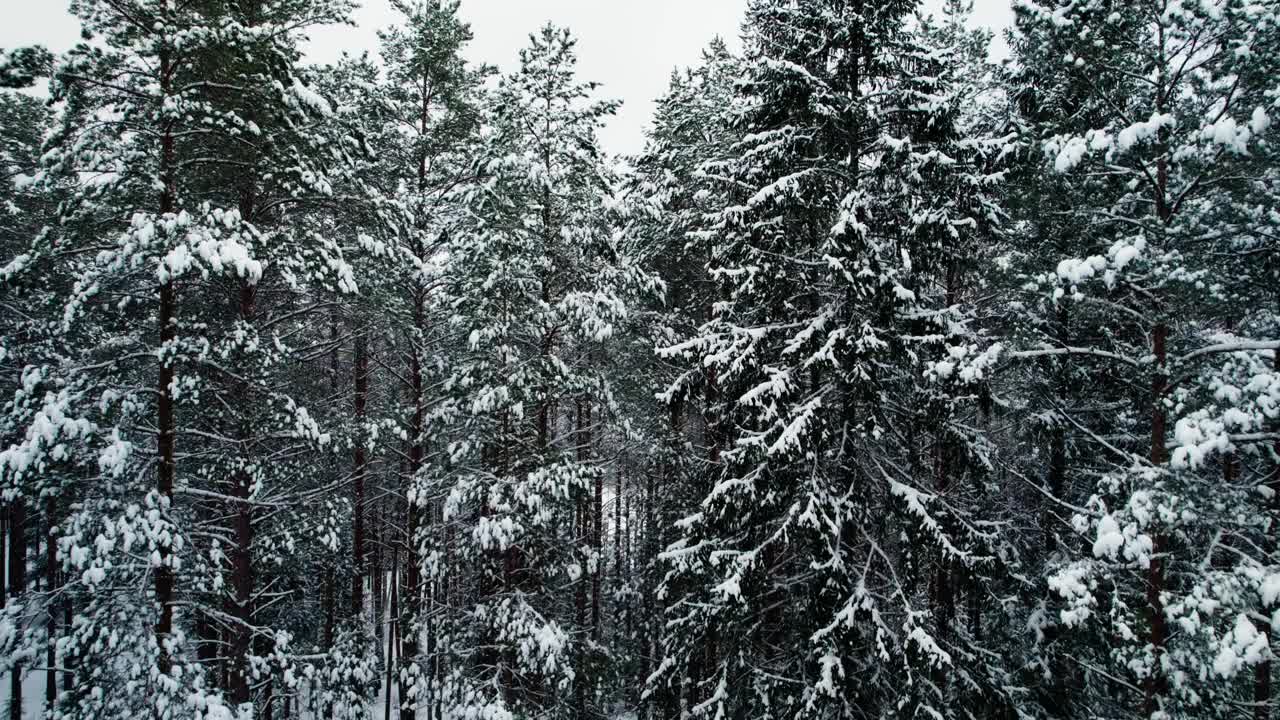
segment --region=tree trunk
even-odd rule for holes
[[[601,599],[604,561],[603,556],[603,491],[604,475],[602,471],[595,476],[594,494],[590,525],[594,555],[594,568],[592,574],[591,603],[591,638],[598,643],[601,638]],[[587,425],[585,455],[589,462],[592,450],[592,408],[588,402],[585,409]]]
[[[172,387],[175,375],[171,347],[176,339],[176,289],[171,279],[160,286],[157,322],[161,349],[156,387],[157,395],[157,488],[163,512],[167,515],[172,504],[175,473],[175,420]],[[154,591],[159,614],[154,630],[159,651],[157,662],[160,674],[169,675],[172,663],[169,653],[169,636],[172,632],[174,575],[172,568],[171,549],[166,542],[159,546],[160,562],[154,573]],[[175,174],[176,150],[171,126],[166,122],[162,130],[159,174],[161,181],[159,213],[165,215],[176,212],[177,190]],[[173,71],[170,46],[166,43],[161,45],[159,53],[160,88],[163,96],[170,97]],[[169,8],[167,0],[160,5],[162,14],[168,15]]]
[[[230,697],[233,704],[248,703],[251,699],[249,660],[252,640],[254,571],[252,561],[252,546],[254,541],[253,510],[251,502],[253,479],[247,471],[240,471],[235,480],[233,509],[233,545],[231,552],[234,620],[231,640]],[[254,321],[256,296],[255,288],[246,281],[241,281],[239,291],[239,312],[241,321],[249,325]],[[240,430],[241,453],[248,456],[253,430],[246,419]],[[253,208],[251,195],[241,200],[241,216],[249,220]],[[239,383],[238,392],[243,402],[248,402],[252,389],[244,383]]]
[[[951,579],[952,568],[950,559],[944,552],[939,556],[934,578],[934,604],[936,615],[936,629],[940,639],[945,641],[950,638],[955,610],[955,602]],[[940,429],[934,446],[935,486],[939,495],[944,497],[949,489],[950,479],[950,472],[948,452],[948,444],[944,436],[945,429]],[[939,683],[945,676],[940,672],[936,679]]]
[[[353,567],[351,612],[353,617],[359,618],[363,612],[363,603],[365,548],[365,530],[364,526],[366,453],[363,435],[368,389],[368,363],[366,341],[363,332],[355,335],[354,368],[354,399],[355,421],[357,429],[356,445],[354,450],[353,531],[352,563]]]
[[[393,548],[391,566],[392,570],[390,576],[389,623],[386,634],[386,682],[383,719],[390,720],[392,699],[394,671],[396,664],[396,633],[398,614],[396,579],[397,575],[395,569],[398,561],[397,552]]]
[[[325,618],[324,623],[324,648],[326,652],[333,649],[338,600],[336,584],[335,557],[327,564],[324,583]],[[329,360],[329,383],[331,397],[336,401],[339,391],[339,322],[338,311],[335,307],[329,314],[329,339],[330,343]]]
[[[46,648],[46,685],[45,692],[46,710],[48,717],[52,717],[57,699],[57,662],[55,645],[58,634],[59,615],[57,549],[56,526],[53,521],[56,514],[55,502],[51,496],[46,501],[46,590],[48,594],[47,620],[48,624]]]
[[[625,478],[624,473],[625,457],[624,462],[620,463],[617,469],[615,485],[614,532],[614,574],[619,578],[627,577],[622,564],[622,548],[623,544],[622,531],[622,517],[623,497],[625,490]]]
[[[426,325],[426,289],[415,281],[413,289],[414,324],[409,346],[411,398],[414,410],[410,430],[409,475],[406,496],[406,565],[404,611],[400,631],[403,636],[400,720],[416,720],[418,683],[421,674],[417,664],[422,603],[421,578],[417,536],[421,520],[420,501],[414,492],[416,482],[425,462],[424,431],[424,383],[422,361],[419,347]],[[427,76],[424,72],[419,110],[419,131],[423,137],[428,134],[430,105]],[[424,146],[419,157],[418,170],[418,192],[424,196],[429,186],[427,174],[427,150]],[[419,258],[425,260],[426,248],[422,239],[427,231],[424,223],[418,227],[419,239],[416,251]],[[428,653],[434,664],[434,628],[428,623]],[[429,715],[432,709],[429,697],[426,702]],[[433,686],[434,676],[432,672],[428,684]]]
[[[0,561],[3,565],[4,572],[0,572],[0,607],[8,604],[8,574],[10,545],[9,536],[11,521],[12,507],[10,503],[0,504]]]
[[[324,584],[324,607],[325,616],[323,632],[324,644],[324,651],[333,649],[336,608],[335,585],[335,573],[333,568],[330,564],[326,569]]]
[[[1270,654],[1266,654],[1255,668],[1254,695],[1255,711],[1254,716],[1255,720],[1269,720],[1272,716],[1271,708],[1272,662]],[[1268,536],[1269,548],[1273,563],[1277,545],[1276,536],[1278,531],[1277,518],[1280,514],[1280,438],[1273,442],[1273,458],[1275,462],[1266,483],[1270,491],[1270,512],[1271,518]],[[1270,646],[1271,634],[1270,622],[1256,623]],[[1280,350],[1273,352],[1273,364],[1275,372],[1280,376]],[[1234,467],[1234,456],[1229,456],[1225,461],[1224,470]],[[1275,608],[1265,608],[1269,613]]]
[[[75,687],[75,674],[76,660],[69,650],[62,660],[63,665],[66,670],[63,674],[63,691],[70,694]],[[65,592],[62,603],[64,632],[69,634],[71,630],[74,611],[70,592]],[[66,585],[66,579],[64,575],[63,584]]]
[[[274,689],[274,678],[269,676],[264,694],[262,712],[261,716],[262,720],[274,720],[274,708],[275,704]]]
[[[372,557],[370,574],[371,578],[371,600],[374,623],[374,634],[379,646],[385,633],[386,618],[384,613],[385,569],[383,565],[383,557],[385,518],[383,505],[381,501],[375,503],[373,512],[374,526],[371,539]]]
[[[406,556],[404,606],[400,627],[403,643],[401,658],[401,675],[400,720],[415,720],[418,671],[417,663],[421,607],[420,572],[417,542],[420,519],[419,500],[416,496],[415,485],[425,462],[424,433],[424,385],[421,361],[417,345],[425,322],[425,297],[422,288],[416,288],[414,300],[414,334],[410,348],[410,382],[414,411],[410,426],[409,469],[406,492],[406,531],[405,544]]]
[[[1160,710],[1160,700],[1165,688],[1165,680],[1160,669],[1167,633],[1162,596],[1164,587],[1163,558],[1165,539],[1162,533],[1153,536],[1153,544],[1147,580],[1147,598],[1149,621],[1149,643],[1153,651],[1154,665],[1144,687],[1143,714],[1147,717]],[[1168,326],[1160,322],[1153,330],[1152,340],[1155,369],[1152,380],[1152,409],[1150,463],[1159,470],[1167,461],[1165,444],[1166,428],[1166,413],[1163,402],[1168,383],[1167,366],[1167,352]]]
[[[587,644],[584,640],[578,649],[576,675],[574,679],[574,716],[579,720],[586,718],[586,700],[587,674],[586,670]],[[587,566],[583,563],[582,572],[575,582],[574,599],[574,626],[580,632],[585,629],[587,594]],[[575,548],[581,548],[588,533],[587,527],[589,523],[586,498],[579,496],[575,504],[574,532]],[[582,403],[579,399],[577,403],[577,420],[578,442],[582,443],[583,422]],[[580,462],[584,451],[579,447],[578,453]]]
[[[9,599],[16,603],[26,591],[26,556],[27,552],[26,531],[26,517],[24,501],[21,495],[16,495],[10,504],[9,523],[8,583]],[[23,700],[22,685],[22,667],[20,663],[14,662],[10,671],[10,699],[9,714],[10,720],[21,720]]]
[[[198,639],[197,650],[197,658],[208,673],[210,668],[216,669],[219,651],[218,646],[219,635],[216,627],[210,616],[204,612],[198,612],[196,623],[196,631]]]

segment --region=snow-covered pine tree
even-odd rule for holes
[[[57,521],[68,512],[59,491],[67,479],[29,486],[8,481],[0,483],[0,555],[6,571],[0,571],[0,602],[9,607],[0,620],[11,632],[0,632],[0,666],[8,673],[2,690],[8,693],[10,714],[34,700],[23,696],[23,671],[44,665],[45,705],[50,706],[64,677],[52,670],[57,664],[56,635],[66,631],[70,592],[63,591],[56,561],[50,562],[48,539]],[[53,215],[60,197],[57,184],[36,184],[41,143],[49,128],[49,114],[38,99],[6,90],[0,92],[0,220],[0,258],[5,262],[21,253]],[[71,283],[64,264],[39,277],[27,277],[0,285],[0,397],[11,398],[22,388],[25,370],[50,358],[55,350],[43,316],[34,309]],[[22,419],[6,412],[0,416],[0,446],[7,447],[22,441],[28,428]],[[30,551],[36,573],[26,572]],[[37,553],[42,540],[46,548],[43,554]],[[43,596],[32,593],[43,585]]]
[[[298,537],[289,513],[266,512],[305,497],[308,473],[290,458],[323,445],[327,436],[285,387],[298,353],[289,346],[308,307],[307,288],[346,292],[356,289],[337,244],[285,219],[328,194],[326,167],[343,157],[312,145],[307,125],[322,120],[328,105],[297,78],[299,32],[309,24],[341,20],[347,3],[193,5],[150,0],[130,3],[80,2],[74,8],[97,43],[78,46],[53,66],[59,128],[47,144],[40,183],[75,182],[54,229],[41,235],[5,269],[8,284],[64,263],[76,281],[55,299],[49,323],[59,343],[52,361],[29,367],[10,407],[10,420],[27,425],[24,438],[4,452],[4,476],[27,490],[75,476],[59,497],[77,510],[59,522],[57,560],[76,580],[69,585],[86,599],[59,651],[77,659],[80,672],[58,711],[72,718],[221,713],[220,687],[236,702],[272,707],[276,680],[291,673],[289,616],[277,608],[299,576],[273,573]],[[257,302],[260,291],[279,302],[266,308]]]
[[[82,180],[58,215],[67,237],[37,236],[5,269],[9,289],[24,276],[45,275],[64,262],[77,281],[56,299],[58,312],[43,319],[63,341],[48,363],[26,366],[23,382],[8,406],[10,422],[25,431],[3,454],[6,481],[36,494],[59,475],[84,474],[86,482],[63,492],[80,510],[63,525],[62,562],[77,575],[77,586],[97,591],[111,569],[126,588],[152,577],[152,603],[105,588],[89,596],[63,651],[81,657],[85,669],[65,707],[106,717],[131,715],[149,699],[165,714],[181,699],[171,659],[182,638],[173,631],[173,576],[181,541],[168,513],[173,493],[173,368],[166,355],[173,341],[174,295],[161,262],[180,233],[204,230],[215,253],[224,246],[222,228],[179,208],[180,162],[175,150],[177,134],[192,122],[177,106],[181,88],[192,76],[178,70],[193,48],[180,45],[180,37],[203,24],[192,10],[175,11],[169,2],[139,3],[133,16],[92,2],[78,6],[88,31],[104,37],[106,48],[81,46],[62,59],[55,70],[54,98],[60,102],[59,131],[49,143],[43,182],[65,175]],[[116,666],[98,661],[91,649],[109,644],[133,648],[125,679],[116,675]],[[144,322],[134,326],[122,321],[120,310],[132,303],[144,308]],[[120,242],[98,249],[101,225],[116,226]],[[141,562],[116,557],[119,542],[128,553],[138,540],[145,548]],[[103,687],[120,684],[135,690],[104,694]],[[105,297],[108,311],[87,319]],[[150,449],[133,456],[134,445]],[[128,473],[131,455],[138,465]]]
[[[480,91],[489,68],[469,66],[461,56],[472,33],[458,16],[458,3],[395,1],[403,22],[379,32],[385,78],[367,62],[352,83],[329,77],[350,121],[361,126],[372,153],[361,178],[382,207],[367,219],[354,221],[347,205],[333,209],[334,223],[348,223],[350,231],[376,233],[360,242],[372,268],[358,300],[358,327],[371,328],[384,344],[380,421],[390,421],[398,431],[382,474],[390,482],[378,494],[395,498],[387,512],[381,556],[394,560],[387,570],[372,575],[377,585],[384,576],[389,582],[380,594],[395,607],[387,622],[389,659],[394,665],[384,700],[398,696],[401,715],[412,717],[421,706],[439,713],[446,652],[440,649],[453,630],[439,622],[446,584],[439,577],[424,578],[424,569],[443,555],[444,535],[434,530],[444,497],[437,495],[447,444],[444,419],[451,413],[451,401],[436,389],[448,374],[448,342],[454,339],[442,293],[449,230],[466,218],[456,188],[474,173],[472,163],[481,114]]]
[[[549,25],[532,35],[517,71],[504,78],[492,99],[491,121],[478,166],[480,177],[467,192],[473,221],[450,237],[448,291],[461,344],[447,388],[459,404],[444,521],[458,540],[449,566],[436,565],[433,574],[466,573],[468,586],[459,589],[466,602],[451,609],[469,620],[450,648],[452,706],[526,717],[542,713],[581,717],[588,712],[602,658],[593,643],[587,608],[592,578],[600,569],[600,552],[594,539],[604,467],[595,448],[614,406],[604,362],[609,342],[628,314],[628,293],[643,284],[643,275],[604,222],[613,181],[595,134],[615,104],[591,99],[595,85],[577,80],[574,41],[567,32]]]
[[[1262,276],[1273,271],[1253,261],[1272,225],[1255,210],[1266,186],[1271,98],[1258,72],[1274,73],[1274,58],[1263,51],[1275,30],[1277,5],[1227,1],[1199,3],[1021,3],[1018,9],[1019,63],[1034,85],[1016,89],[1029,140],[1042,147],[1042,186],[1058,186],[1054,211],[1060,228],[1076,229],[1074,245],[1027,275],[1026,291],[1043,293],[1042,344],[1020,348],[1014,358],[1057,358],[1066,377],[1087,367],[1105,389],[1100,402],[1044,408],[1069,426],[1088,461],[1089,487],[1073,520],[1078,536],[1063,547],[1068,556],[1050,575],[1050,587],[1063,604],[1054,624],[1089,630],[1087,642],[1073,643],[1075,700],[1086,713],[1141,713],[1143,717],[1216,716],[1234,702],[1270,703],[1269,620],[1275,597],[1268,584],[1275,571],[1268,538],[1274,518],[1264,480],[1271,463],[1245,460],[1270,453],[1266,431],[1274,406],[1275,304],[1262,289]],[[1059,439],[1050,462],[1062,463]]]

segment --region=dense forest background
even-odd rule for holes
[[[348,0],[73,0],[86,41],[58,57],[38,47],[0,51],[0,85],[48,85],[48,98],[0,90],[0,487],[3,499],[0,664],[8,715],[91,720],[281,718],[440,720],[898,718],[1274,718],[1272,635],[1280,625],[1280,170],[1273,118],[1280,110],[1280,0],[1016,0],[1010,59],[996,66],[964,0],[926,17],[910,0],[750,0],[739,54],[713,42],[698,66],[674,72],[640,156],[606,155],[595,135],[617,105],[576,73],[573,36],[551,25],[534,32],[510,75],[463,61],[471,34],[454,0],[392,0],[402,17],[367,54],[320,67],[302,62],[306,29],[346,19]]]

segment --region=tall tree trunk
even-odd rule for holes
[[[591,638],[598,643],[601,637],[601,598],[604,562],[602,541],[603,509],[603,492],[604,474],[600,471],[595,478],[593,503],[589,522],[593,552],[594,567],[592,571],[591,606]],[[584,462],[590,462],[592,451],[593,436],[592,432],[593,412],[589,400],[585,405],[586,420],[585,435]]]
[[[218,648],[219,636],[217,628],[210,615],[202,611],[198,611],[196,622],[196,631],[198,639],[197,648],[197,658],[208,673],[211,667],[216,669],[219,652]]]
[[[622,529],[622,519],[623,497],[625,490],[625,484],[624,467],[626,463],[625,459],[618,465],[615,484],[614,515],[614,573],[616,577],[621,578],[627,577],[622,564],[623,560],[622,550],[623,546]]]
[[[419,671],[417,667],[421,608],[420,572],[417,539],[421,515],[415,485],[425,463],[424,432],[424,384],[421,359],[418,346],[425,323],[425,291],[417,286],[414,292],[414,334],[410,344],[410,385],[414,410],[410,425],[409,469],[406,492],[406,532],[405,543],[406,557],[404,597],[401,601],[404,607],[400,627],[403,638],[403,649],[401,655],[401,720],[415,720],[416,712]],[[433,634],[429,626],[427,632]]]
[[[351,610],[353,617],[359,618],[363,612],[364,596],[365,531],[364,522],[365,504],[366,450],[363,437],[368,388],[368,363],[366,341],[363,332],[357,332],[354,341],[354,405],[357,434],[354,452],[353,523],[353,551],[352,603]]]
[[[580,644],[577,656],[576,676],[574,680],[574,716],[579,720],[586,718],[586,704],[588,644],[584,639]],[[583,561],[582,572],[575,582],[574,599],[574,626],[580,633],[585,630],[587,594],[588,567]],[[582,548],[589,535],[589,519],[588,504],[585,498],[578,494],[575,504],[574,533],[574,548]],[[577,456],[580,463],[584,461],[585,451],[583,446],[585,430],[583,403],[581,399],[575,402]]]
[[[76,678],[75,673],[76,659],[69,648],[61,661],[66,671],[63,674],[63,690],[66,694],[74,691]],[[70,634],[74,612],[72,597],[69,591],[64,590],[62,605],[64,632]],[[64,588],[67,583],[65,576],[63,582]]]
[[[167,515],[172,504],[175,473],[175,420],[172,387],[175,376],[171,347],[176,339],[176,291],[173,280],[169,279],[160,286],[157,323],[161,348],[156,386],[157,396],[157,489],[163,512]],[[162,542],[158,549],[160,561],[154,572],[154,591],[159,615],[154,629],[158,650],[157,666],[162,675],[169,675],[172,665],[169,647],[169,637],[172,632],[174,579],[170,545]],[[161,184],[159,212],[164,215],[176,212],[177,197],[175,142],[170,121],[166,120],[162,127],[159,175]],[[174,68],[169,44],[163,41],[159,50],[159,81],[161,94],[167,99],[171,96]],[[161,2],[161,15],[168,16],[170,8],[168,0]]]
[[[330,560],[326,567],[324,585],[325,618],[324,623],[324,648],[326,652],[333,649],[337,610],[338,597],[335,559]],[[335,402],[339,394],[339,351],[340,347],[339,336],[339,319],[337,307],[331,309],[329,317],[329,380],[330,396]]]
[[[9,534],[11,525],[12,505],[4,502],[0,507],[0,561],[3,565],[4,572],[0,572],[0,607],[8,604],[8,574],[10,545]]]
[[[54,520],[56,513],[55,503],[52,497],[47,497],[45,507],[46,531],[46,590],[48,594],[47,619],[48,624],[46,648],[46,683],[45,692],[46,710],[48,717],[52,717],[57,699],[57,672],[56,643],[58,635],[59,617],[59,589],[58,576],[56,527]]]
[[[275,697],[274,694],[274,677],[268,677],[262,703],[262,707],[261,720],[274,720]]]
[[[374,524],[371,541],[372,553],[371,572],[371,596],[374,625],[375,637],[379,645],[385,633],[387,619],[384,612],[385,601],[384,594],[385,589],[384,546],[385,515],[382,501],[373,503],[374,508],[373,515]]]
[[[1147,718],[1161,709],[1161,698],[1165,689],[1165,679],[1160,669],[1167,633],[1162,594],[1164,587],[1163,553],[1166,540],[1161,532],[1154,535],[1147,577],[1148,631],[1148,641],[1153,651],[1153,666],[1144,686],[1143,714]],[[1168,326],[1161,322],[1155,326],[1152,335],[1152,348],[1155,364],[1151,396],[1152,407],[1150,457],[1151,464],[1159,470],[1168,460],[1165,445],[1166,429],[1166,413],[1163,401],[1167,388],[1167,352]]]
[[[1254,695],[1255,711],[1255,720],[1269,720],[1272,716],[1272,662],[1270,654],[1266,654],[1262,660],[1255,667]],[[1273,466],[1266,483],[1270,492],[1270,513],[1271,517],[1268,538],[1270,561],[1274,563],[1274,555],[1277,549],[1277,533],[1280,529],[1277,525],[1277,519],[1280,515],[1280,435],[1273,445]],[[1271,634],[1270,623],[1262,622],[1257,624],[1270,646]],[[1273,369],[1280,376],[1280,349],[1273,352]],[[1224,470],[1234,467],[1234,456],[1229,456],[1224,462]],[[1280,430],[1280,420],[1274,424],[1276,430]],[[1275,608],[1266,608],[1269,613]]]
[[[1067,467],[1066,440],[1066,418],[1057,417],[1051,430],[1050,455],[1048,474],[1048,488],[1051,498],[1046,501],[1041,520],[1046,552],[1053,552],[1057,546],[1054,502],[1064,499]],[[1066,409],[1072,390],[1070,386],[1069,365],[1065,359],[1052,360],[1054,377],[1054,392],[1061,407]],[[1069,328],[1070,317],[1067,300],[1063,299],[1058,306],[1055,325],[1056,341],[1061,348],[1070,346]]]
[[[410,426],[411,438],[406,515],[406,567],[403,617],[400,630],[403,637],[400,720],[415,720],[421,672],[417,664],[422,606],[421,571],[417,537],[421,521],[421,499],[416,498],[415,485],[425,463],[424,432],[425,408],[423,368],[420,346],[426,327],[426,308],[427,290],[416,279],[413,288],[413,331],[409,345],[411,398],[414,410]],[[419,134],[425,138],[429,132],[430,102],[430,84],[428,74],[424,72],[421,78],[421,92],[419,108]],[[429,188],[427,172],[428,148],[423,144],[419,157],[417,180],[419,197],[424,200]],[[425,213],[420,213],[416,253],[420,259],[426,260]],[[428,637],[428,655],[435,666],[433,621],[428,618],[426,630]],[[427,684],[433,693],[435,674],[431,672]],[[433,709],[429,696],[426,701],[429,716]],[[428,593],[434,596],[434,587],[428,587]]]
[[[633,577],[635,564],[632,552],[632,543],[633,523],[631,511],[631,495],[625,495],[623,499],[623,515],[624,519],[623,536],[624,547],[623,552],[623,559],[628,577]],[[633,630],[633,611],[630,594],[628,597],[627,602],[626,631],[629,636]]]
[[[251,699],[250,655],[252,650],[254,568],[252,562],[252,548],[254,541],[253,510],[252,501],[253,479],[248,471],[240,471],[235,478],[233,517],[233,545],[231,553],[234,619],[231,642],[230,698],[234,704],[248,703]],[[241,281],[239,289],[239,312],[242,323],[253,324],[256,313],[256,290],[248,281]],[[241,455],[248,456],[254,429],[247,417],[240,428]],[[247,219],[252,218],[253,200],[250,192],[241,200],[241,216]],[[242,381],[237,389],[242,402],[249,404],[252,388]]]
[[[1152,538],[1151,558],[1147,575],[1147,599],[1149,618],[1149,644],[1152,648],[1153,666],[1144,686],[1143,711],[1146,718],[1162,709],[1162,699],[1167,685],[1161,668],[1167,632],[1162,595],[1165,580],[1163,562],[1166,538],[1158,531]],[[1152,330],[1152,352],[1154,367],[1151,383],[1151,425],[1150,462],[1157,472],[1161,472],[1168,459],[1165,445],[1167,417],[1164,402],[1169,383],[1167,347],[1169,329],[1164,319],[1165,309],[1158,304],[1151,309],[1160,316]],[[1162,126],[1156,131],[1156,172],[1154,192],[1154,211],[1162,232],[1168,229],[1174,211],[1169,202],[1169,154],[1168,129]],[[1165,113],[1168,99],[1166,29],[1164,23],[1157,23],[1156,74],[1156,112]]]
[[[393,548],[392,555],[389,594],[390,592],[388,617],[389,623],[386,634],[386,676],[384,710],[383,716],[384,720],[390,720],[393,688],[396,664],[396,630],[398,626],[397,579],[396,567],[398,560],[397,551]]]
[[[332,564],[326,567],[324,583],[324,621],[323,634],[324,648],[327,652],[333,648],[336,610],[335,583],[335,573]]]
[[[950,559],[944,552],[939,556],[934,578],[934,606],[936,614],[936,629],[940,639],[946,640],[950,638],[955,610],[955,602],[951,579],[952,568]],[[945,496],[949,488],[950,480],[950,472],[947,441],[944,435],[946,429],[940,429],[934,446],[935,484],[939,496]],[[937,679],[939,683],[945,675],[939,674]]]
[[[9,512],[8,581],[9,598],[11,602],[18,602],[26,590],[26,563],[27,559],[26,520],[25,504],[21,495],[16,495],[10,504]],[[9,714],[10,720],[21,720],[23,700],[22,671],[22,663],[14,662],[10,671],[10,699]]]

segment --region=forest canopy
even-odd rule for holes
[[[619,104],[578,71],[573,33],[549,24],[533,32],[510,73],[465,60],[472,33],[455,0],[390,0],[399,17],[366,53],[318,66],[301,51],[309,29],[349,20],[350,0],[72,0],[84,39],[68,52],[0,48],[0,702],[10,719],[683,720],[1275,718],[1273,634],[1280,630],[1280,169],[1280,0],[1015,0],[1008,59],[994,63],[969,0],[947,0],[932,14],[912,0],[748,0],[739,50],[717,39],[694,67],[675,69],[637,156],[611,156],[597,136]]]

